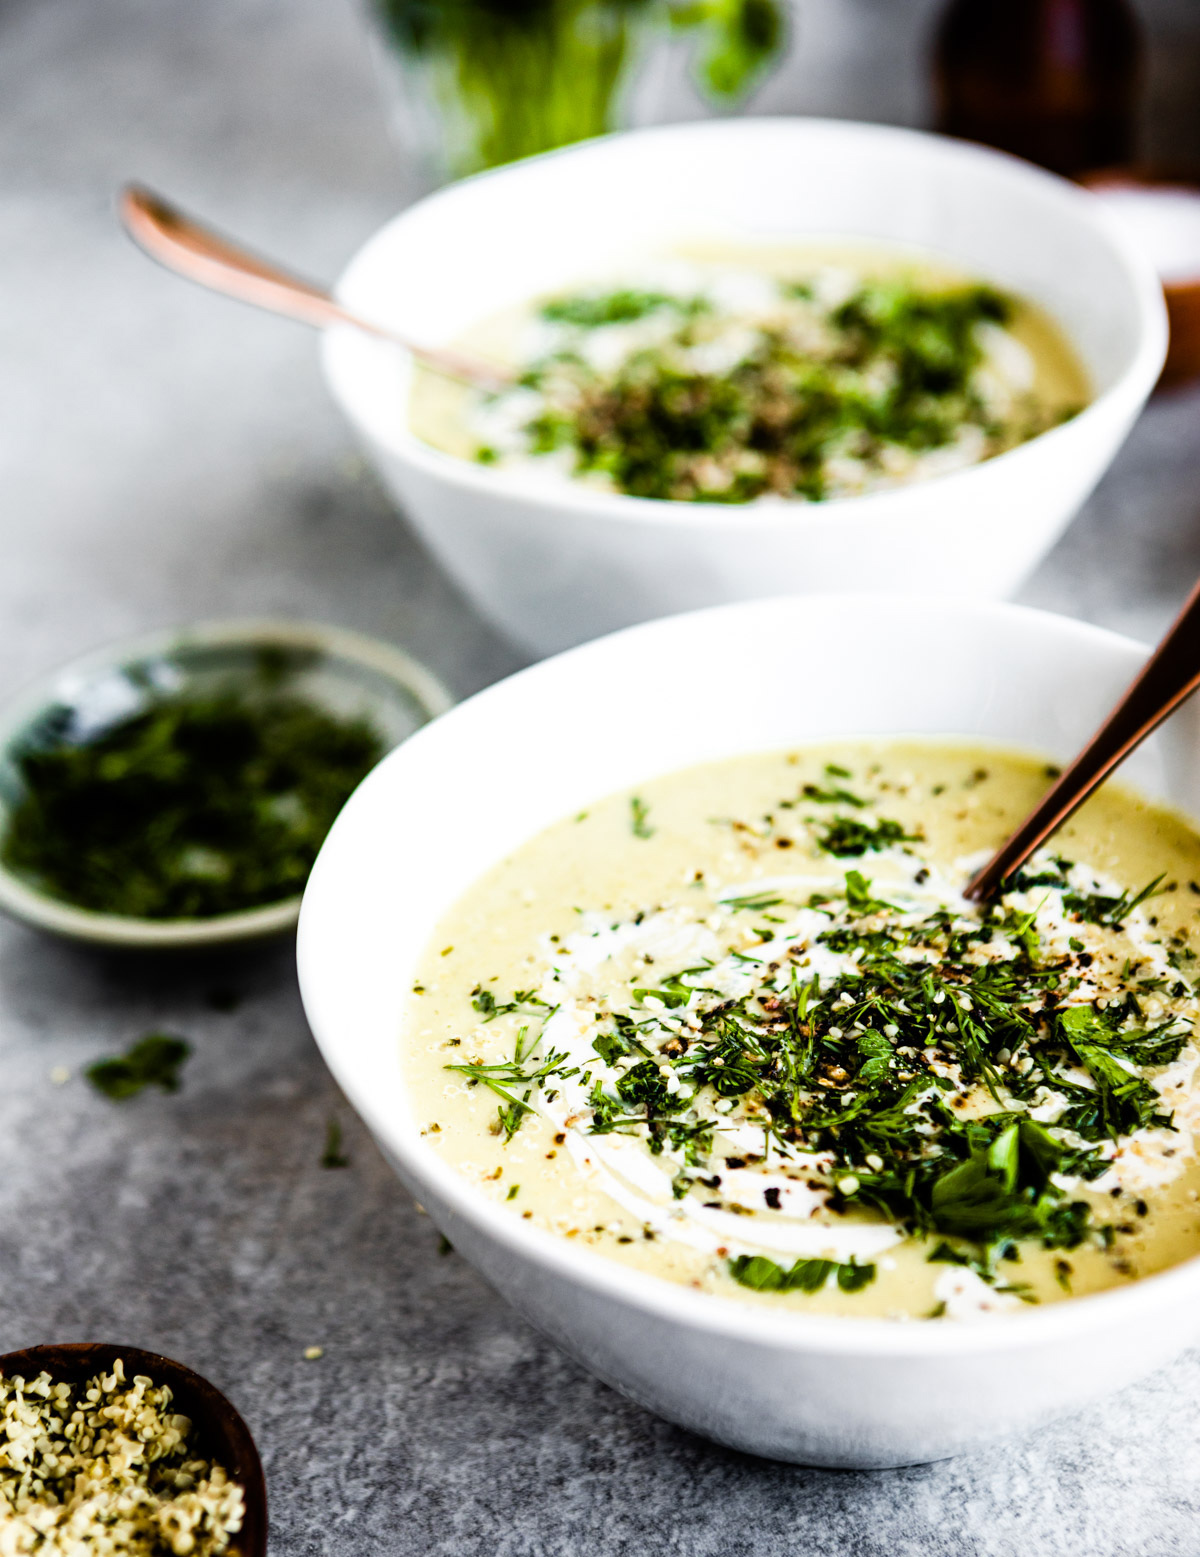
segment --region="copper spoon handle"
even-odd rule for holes
[[[119,214],[128,233],[142,249],[169,269],[208,288],[247,303],[322,329],[335,324],[348,325],[399,345],[427,365],[451,377],[490,388],[499,388],[512,381],[500,367],[453,352],[414,343],[347,309],[324,290],[243,249],[199,223],[160,196],[143,187],[128,184],[119,195]]]
[[[1130,753],[1200,686],[1200,588],[1198,584],[1164,638],[1102,726],[1017,830],[967,885],[965,896],[979,901],[995,891],[1082,803]]]

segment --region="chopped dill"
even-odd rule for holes
[[[509,1142],[520,1128],[526,1114],[533,1112],[529,1102],[534,1087],[543,1087],[550,1078],[568,1079],[578,1073],[578,1067],[566,1067],[566,1054],[552,1052],[535,1065],[530,1059],[540,1042],[540,1038],[530,1039],[528,1027],[522,1027],[517,1035],[513,1059],[491,1064],[477,1062],[445,1066],[447,1070],[466,1076],[471,1083],[485,1085],[503,1101],[497,1112],[497,1130]]]
[[[824,1259],[799,1259],[788,1269],[763,1256],[739,1256],[728,1262],[729,1272],[739,1284],[756,1291],[799,1291],[814,1293],[824,1287],[832,1276],[841,1292],[850,1293],[861,1290],[875,1279],[876,1268],[873,1264],[841,1263]]]
[[[351,792],[383,753],[383,742],[368,722],[335,716],[297,695],[268,688],[166,696],[93,735],[77,736],[70,709],[62,708],[43,721],[15,758],[25,791],[11,812],[0,847],[4,864],[41,891],[94,912],[157,919],[204,918],[273,904],[301,893],[324,836]]]

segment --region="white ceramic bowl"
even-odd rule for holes
[[[1073,754],[1145,658],[1141,646],[1085,624],[1012,606],[846,596],[738,604],[637,627],[540,664],[474,697],[416,734],[368,777],[338,819],[316,864],[302,908],[297,951],[308,1018],[330,1067],[404,1182],[454,1244],[529,1320],[600,1377],[663,1416],[732,1446],[771,1457],[832,1466],[886,1466],[938,1458],[1078,1406],[1158,1365],[1200,1333],[1200,1259],[1119,1290],[965,1325],[770,1313],[643,1275],[535,1228],[479,1194],[420,1139],[398,1064],[400,1013],[419,958],[438,919],[482,872],[547,825],[603,796],[688,764],[834,736],[886,733],[958,734],[1022,745],[1061,761]],[[1185,707],[1128,765],[1140,786],[1200,814],[1200,703]]]
[[[516,640],[538,652],[551,652],[639,620],[730,600],[851,588],[1001,598],[1012,592],[1052,544],[1110,462],[1158,376],[1166,348],[1162,289],[1145,262],[1111,230],[1097,200],[1069,183],[999,153],[907,130],[817,119],[756,119],[692,124],[608,137],[467,180],[417,204],[371,239],[346,270],[338,290],[357,310],[427,342],[446,343],[484,316],[680,239],[714,237],[781,242],[811,235],[887,240],[944,253],[967,271],[1035,301],[1059,321],[1084,361],[1096,391],[1093,403],[1071,422],[980,466],[901,489],[815,505],[741,506],[672,503],[590,491],[513,487],[510,475],[444,454],[420,442],[407,427],[408,366],[394,347],[348,332],[327,334],[322,354],[330,387],[383,478],[431,550],[485,614]]]

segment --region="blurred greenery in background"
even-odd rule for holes
[[[444,171],[454,177],[616,129],[623,92],[634,69],[654,43],[672,35],[689,34],[695,41],[694,73],[701,90],[717,105],[732,105],[742,98],[781,54],[786,32],[782,0],[371,0],[389,46],[402,65],[403,89],[425,94]]]

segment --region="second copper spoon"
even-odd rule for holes
[[[169,269],[208,288],[250,304],[322,328],[339,323],[397,343],[424,364],[450,377],[490,389],[502,388],[512,380],[501,366],[457,352],[416,343],[346,308],[327,291],[290,273],[242,248],[192,218],[164,198],[143,187],[132,184],[121,190],[119,211],[126,230],[142,249]]]
[[[965,897],[979,901],[993,893],[1174,710],[1200,686],[1200,587],[1199,583],[1162,640],[1104,723],[1025,820],[965,888]]]

